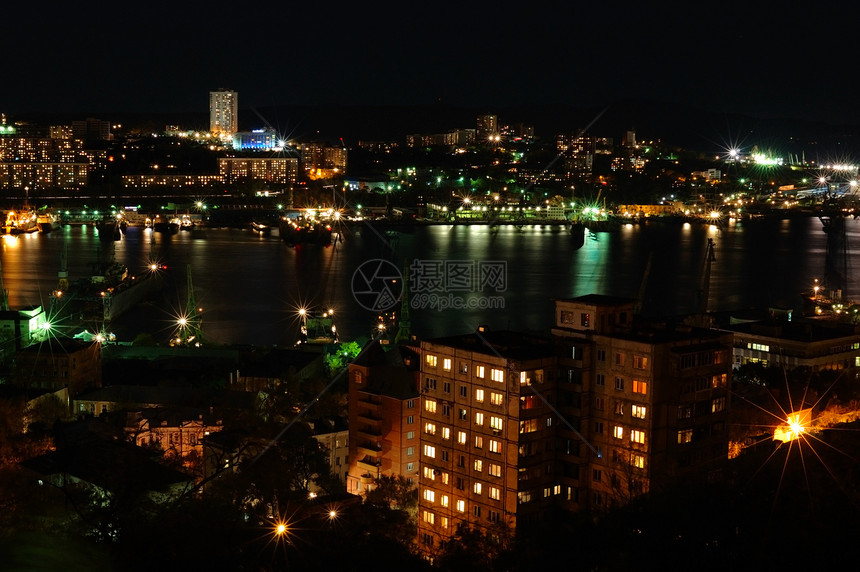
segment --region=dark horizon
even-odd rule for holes
[[[649,100],[726,115],[742,114],[760,120],[785,119],[860,126],[860,114],[850,89],[838,83],[853,66],[851,18],[830,19],[824,32],[799,30],[790,11],[747,5],[737,8],[688,5],[681,9],[648,5],[520,6],[508,11],[495,6],[349,6],[324,12],[308,5],[266,5],[244,8],[213,2],[205,8],[155,2],[144,7],[95,7],[83,14],[78,6],[62,5],[46,11],[34,4],[12,4],[5,20],[9,23],[0,43],[8,57],[0,112],[10,115],[96,111],[100,113],[189,113],[208,110],[208,92],[226,87],[240,93],[239,106],[246,109],[282,106],[442,106],[500,109],[516,107],[565,105],[596,110],[620,100]]]

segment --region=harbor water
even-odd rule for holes
[[[642,298],[642,312],[648,315],[674,315],[696,311],[703,278],[708,238],[715,242],[715,260],[710,264],[709,311],[775,306],[799,309],[801,293],[824,275],[826,236],[817,217],[729,222],[719,226],[683,223],[627,225],[610,232],[589,232],[576,237],[564,226],[507,226],[431,225],[403,231],[384,230],[368,224],[340,228],[339,239],[330,245],[286,245],[278,236],[239,229],[205,229],[167,234],[132,225],[119,241],[102,242],[93,226],[65,226],[49,232],[4,237],[2,244],[2,276],[12,309],[49,302],[49,294],[55,287],[64,251],[70,281],[90,276],[97,261],[113,257],[135,274],[144,273],[152,255],[164,266],[164,286],[159,295],[112,322],[108,329],[125,341],[145,332],[163,341],[175,331],[176,317],[186,309],[189,268],[196,304],[203,309],[203,332],[211,344],[293,345],[299,334],[299,307],[334,309],[341,340],[370,335],[383,309],[400,310],[394,299],[369,299],[367,290],[392,285],[392,275],[409,276],[411,332],[427,338],[473,331],[478,325],[547,333],[552,317],[552,300],[593,293]],[[851,272],[860,262],[851,245],[860,244],[860,221],[846,220],[849,277],[846,295],[860,294],[860,282]]]

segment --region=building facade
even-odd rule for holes
[[[598,515],[649,491],[668,490],[683,478],[717,479],[728,454],[728,418],[732,360],[732,335],[726,332],[634,320],[634,300],[591,295],[555,302],[554,326],[549,338],[489,331],[422,342],[418,542],[429,557],[463,524],[493,534],[497,522],[514,531],[539,522],[556,510]]]
[[[231,137],[234,133],[238,132],[238,93],[230,90],[223,89],[209,93],[210,126],[210,131],[214,134],[225,137]]]
[[[418,386],[417,352],[404,347],[392,346],[389,350],[377,340],[349,365],[349,466],[347,478],[347,493],[365,495],[374,485],[374,480],[384,476],[400,476],[415,483],[418,475],[420,410],[420,397]]]
[[[556,362],[554,346],[549,339],[508,332],[480,331],[474,334],[421,342],[421,437],[418,522],[420,548],[430,555],[455,532],[461,522],[487,533],[501,522],[514,531],[526,512],[539,509],[542,503],[529,504],[532,487],[542,489],[545,445],[554,432],[552,414],[547,415],[531,388],[532,384],[541,386],[552,378]]]
[[[298,159],[294,157],[240,158],[234,157],[218,158],[219,172],[225,184],[231,184],[247,180],[261,180],[275,184],[295,184],[298,176]]]

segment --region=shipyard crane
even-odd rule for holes
[[[197,307],[192,280],[191,267],[190,262],[187,266],[187,299],[185,313],[179,317],[178,322],[179,329],[175,338],[171,341],[171,345],[178,346],[191,346],[198,347],[202,346],[203,341],[201,308]]]

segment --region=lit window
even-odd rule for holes
[[[631,413],[632,417],[639,419],[646,419],[646,407],[639,405],[631,405]]]
[[[644,395],[647,394],[647,382],[638,380],[633,380],[633,392]]]
[[[498,406],[502,405],[503,401],[503,395],[500,393],[491,392],[490,397],[490,403],[493,405]]]
[[[423,496],[425,500],[431,503],[435,502],[435,491],[430,489],[424,489]]]
[[[631,430],[630,434],[631,436],[631,441],[640,444],[645,444],[645,432],[640,430]]]
[[[431,445],[424,445],[424,455],[429,458],[435,458],[435,447]]]
[[[481,436],[476,436],[475,439],[475,447],[479,449],[483,448],[483,437]]]
[[[496,487],[490,487],[489,490],[489,497],[494,500],[499,500],[500,498],[500,489]]]
[[[637,468],[644,469],[645,459],[644,455],[631,454],[630,459],[630,465]]]
[[[464,445],[466,444],[467,436],[465,432],[461,431],[458,432],[458,437],[457,439],[459,444]]]
[[[475,459],[474,462],[474,470],[477,472],[482,472],[483,463],[482,459]]]
[[[437,403],[436,401],[431,399],[427,399],[424,403],[425,403],[425,410],[430,413],[436,413],[436,409]]]
[[[501,442],[497,440],[491,439],[489,441],[489,451],[495,453],[500,453],[501,451]]]
[[[490,428],[501,431],[503,427],[503,421],[501,417],[494,416],[490,416]]]
[[[520,433],[522,434],[537,431],[537,419],[528,419],[520,421]]]
[[[431,480],[435,480],[435,471],[432,467],[428,466],[423,466],[423,476],[426,478]]]
[[[712,413],[717,413],[725,410],[726,397],[719,397],[712,400],[712,406],[711,404]]]
[[[452,363],[450,358],[444,358],[443,361],[443,370],[447,371],[451,371]]]
[[[475,424],[479,426],[483,426],[484,420],[484,414],[481,412],[476,412],[475,415]]]
[[[433,512],[429,511],[423,511],[423,520],[429,524],[434,524],[435,520],[435,515]]]
[[[678,444],[683,444],[692,442],[693,433],[692,429],[684,429],[677,432],[677,438]]]
[[[495,464],[490,463],[488,466],[488,470],[487,472],[490,476],[499,477],[501,476],[501,465]]]
[[[622,439],[624,435],[624,431],[623,427],[619,426],[614,426],[613,429],[613,436],[618,439]]]
[[[428,353],[425,357],[426,364],[430,367],[436,367],[437,365],[437,356],[429,354]]]
[[[425,425],[424,429],[426,434],[435,435],[436,431],[436,425],[433,423],[425,423]]]
[[[473,492],[477,495],[478,495],[482,494],[482,483],[478,482],[475,482],[473,486]]]
[[[502,370],[498,369],[492,369],[491,372],[491,378],[493,381],[500,382],[504,382],[504,373]]]
[[[440,517],[440,524],[442,528],[447,529],[449,526],[449,521],[448,517],[444,516]]]
[[[484,400],[484,390],[482,389],[476,389],[475,392],[475,400],[478,402],[483,402]]]
[[[442,427],[442,438],[446,440],[450,440],[450,428],[446,427]]]
[[[460,499],[456,501],[456,510],[460,512],[465,512],[465,500]]]
[[[483,379],[485,376],[485,367],[483,366],[476,366],[475,371],[476,377]]]

